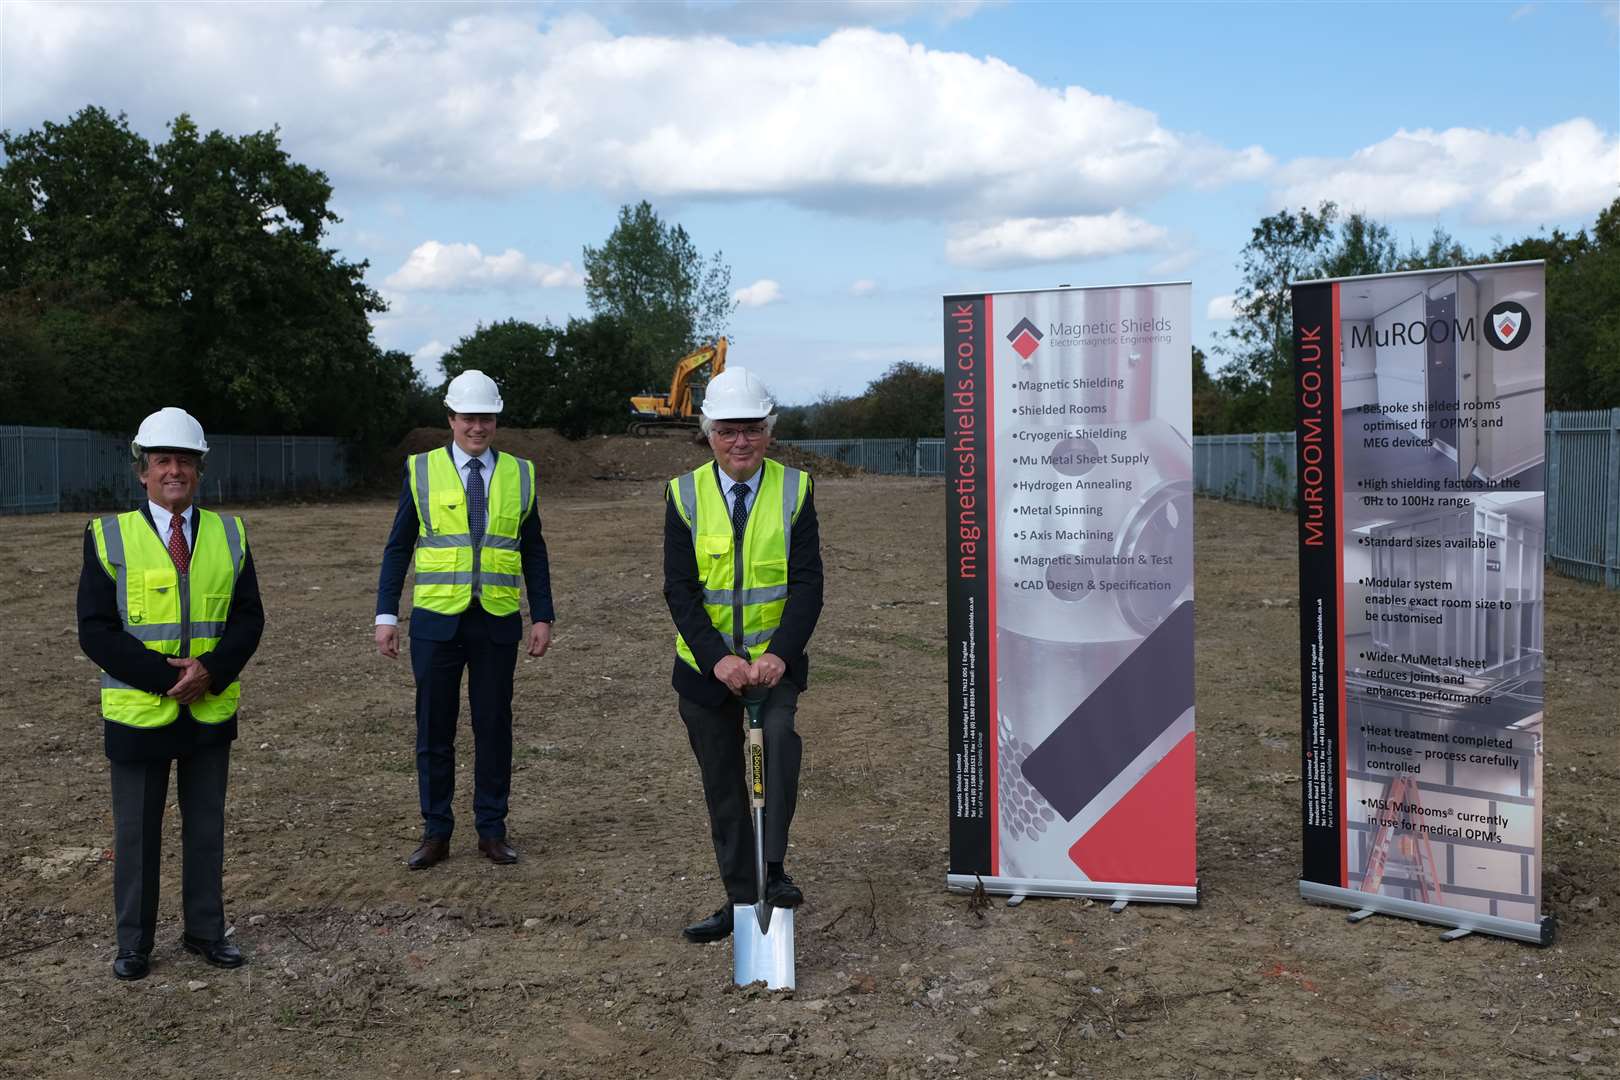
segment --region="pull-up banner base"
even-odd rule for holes
[[[1543,916],[1539,922],[1528,922],[1469,912],[1452,907],[1407,900],[1353,889],[1340,888],[1303,880],[1299,882],[1301,896],[1304,900],[1403,917],[1435,925],[1518,940],[1542,946],[1551,945],[1555,939],[1556,923],[1552,916]]]
[[[1200,886],[1152,885],[1090,881],[1048,880],[997,877],[981,878],[976,875],[948,874],[947,887],[951,892],[972,893],[981,884],[987,893],[1006,895],[1043,896],[1070,898],[1089,898],[1098,900],[1165,903],[1196,905],[1200,899]]]

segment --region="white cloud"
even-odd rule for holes
[[[612,8],[639,27],[670,33],[721,33],[759,35],[778,34],[863,25],[897,25],[923,16],[943,26],[969,17],[987,5],[983,0],[774,0],[768,3],[652,3],[631,1],[613,4]]]
[[[12,4],[0,56],[8,72],[6,122],[14,130],[62,118],[88,100],[116,101],[149,136],[184,109],[202,125],[237,132],[280,126],[288,152],[348,185],[507,193],[545,188],[660,197],[776,196],[802,206],[952,218],[1097,213],[1145,202],[1169,190],[1257,177],[1272,165],[1258,147],[1229,148],[1192,133],[1169,130],[1152,111],[1077,86],[1041,83],[1003,60],[925,47],[895,33],[845,28],[808,43],[611,34],[600,22],[578,13],[545,20],[519,7],[472,8],[449,17],[416,10],[427,5],[102,5]]]
[[[783,295],[779,283],[766,277],[736,291],[733,298],[738,305],[744,307],[762,307],[782,299]]]
[[[1089,259],[1161,247],[1168,238],[1167,230],[1117,210],[1109,214],[1052,218],[1018,218],[961,230],[947,240],[946,255],[952,264],[981,268],[991,268],[1047,262]]]
[[[1428,219],[1445,212],[1459,213],[1472,223],[1530,226],[1582,218],[1596,212],[1620,194],[1620,139],[1585,118],[1575,118],[1532,133],[1521,129],[1509,134],[1467,128],[1403,130],[1344,159],[1323,158],[1301,159],[1289,163],[1278,172],[1275,201],[1278,206],[1315,206],[1325,198],[1380,219]]]
[[[852,282],[849,290],[852,295],[859,296],[867,296],[877,291],[878,283],[872,279],[863,278]]]
[[[532,262],[521,252],[511,248],[497,255],[484,255],[476,244],[466,243],[443,244],[433,239],[417,246],[399,269],[384,280],[387,285],[398,290],[433,290],[448,291],[529,285],[545,288],[578,287],[584,284],[583,276],[567,260],[560,265]]]
[[[1206,318],[1212,321],[1230,321],[1236,318],[1235,295],[1231,294],[1223,294],[1211,298],[1206,309]]]

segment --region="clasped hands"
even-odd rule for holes
[[[167,660],[169,665],[182,669],[180,679],[166,692],[165,696],[176,698],[180,704],[189,705],[195,702],[209,692],[211,685],[211,676],[207,669],[195,658],[171,658]]]
[[[740,694],[750,686],[773,688],[779,683],[786,670],[785,662],[773,654],[767,652],[751,663],[735,655],[728,655],[717,662],[713,669],[714,676],[734,692]]]

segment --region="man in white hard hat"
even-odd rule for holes
[[[711,824],[711,837],[726,895],[717,912],[683,929],[687,941],[715,941],[732,933],[733,904],[756,902],[753,825],[744,779],[742,693],[756,687],[769,691],[762,712],[766,759],[765,857],[767,861],[766,902],[778,907],[798,907],[804,896],[783,867],[795,808],[802,748],[794,723],[797,701],[808,682],[807,646],[822,608],[823,570],[810,475],[765,457],[776,418],[764,383],[745,368],[732,366],[709,382],[701,409],[701,425],[715,459],[668,483],[664,551],[664,594],[678,632],[672,682],[700,771]]]
[[[463,670],[467,675],[475,754],[473,808],[479,851],[495,864],[511,864],[519,857],[506,837],[512,754],[512,692],[518,645],[525,639],[520,608],[520,582],[527,585],[532,621],[526,640],[527,655],[541,657],[548,651],[554,617],[547,552],[541,529],[534,463],[490,447],[503,403],[496,383],[479,370],[466,370],[449,381],[445,401],[453,440],[448,446],[410,457],[394,524],[385,547],[378,589],[375,638],[381,656],[398,657],[398,605],[408,569],[415,571],[409,650],[416,684],[416,760],[424,835],[406,862],[413,871],[430,867],[447,858],[454,824],[455,744]]]
[[[87,527],[77,601],[79,648],[102,669],[100,697],[105,750],[110,762],[114,831],[114,889],[117,952],[112,969],[118,979],[133,980],[147,976],[158,911],[161,834],[172,760],[175,764],[182,828],[182,947],[219,968],[241,967],[243,955],[228,938],[222,896],[224,813],[230,743],[237,735],[241,671],[257,648],[265,621],[243,520],[194,506],[208,447],[201,425],[181,408],[169,407],[145,417],[132,444],[135,472],[148,497],[139,509],[95,519]]]

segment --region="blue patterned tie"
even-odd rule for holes
[[[469,532],[472,543],[475,549],[479,548],[485,532],[486,520],[486,493],[481,479],[482,461],[476,457],[468,461],[467,505]]]
[[[749,490],[747,484],[735,483],[730,491],[733,497],[732,520],[735,538],[739,544],[744,536],[748,516],[747,497]]]

